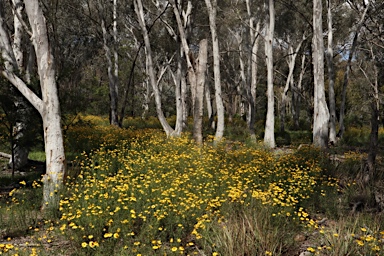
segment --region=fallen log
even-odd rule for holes
[[[12,155],[6,153],[0,152],[0,157],[11,159],[12,157]]]

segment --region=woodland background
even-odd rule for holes
[[[3,169],[0,178],[0,254],[41,255],[186,255],[382,255],[384,240],[383,213],[384,203],[382,153],[384,14],[384,2],[375,0],[320,1],[258,0],[217,0],[194,1],[130,0],[0,1],[0,147]]]

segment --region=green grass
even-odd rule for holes
[[[28,156],[29,159],[32,160],[41,162],[45,162],[46,156],[45,157],[45,152],[43,151],[31,151]]]

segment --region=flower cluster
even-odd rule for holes
[[[61,231],[77,237],[81,242],[80,247],[94,250],[102,246],[117,247],[122,248],[130,253],[147,253],[148,248],[165,254],[198,252],[198,244],[207,223],[214,221],[223,221],[229,213],[225,212],[225,205],[236,203],[247,205],[253,200],[257,200],[276,209],[274,215],[290,216],[306,224],[311,221],[304,209],[297,206],[309,197],[314,190],[323,180],[319,166],[315,162],[295,161],[303,164],[297,166],[292,159],[293,155],[278,158],[270,152],[238,145],[234,150],[227,150],[224,144],[214,147],[207,145],[202,147],[196,145],[186,136],[175,139],[166,139],[161,133],[147,131],[144,136],[138,136],[130,141],[122,141],[112,149],[106,144],[89,154],[84,154],[80,165],[82,170],[79,176],[68,184],[66,195],[61,199],[60,206],[62,227]]]

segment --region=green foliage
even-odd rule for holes
[[[310,131],[305,130],[301,130],[299,131],[288,131],[290,138],[291,145],[310,144],[312,141],[312,132]]]
[[[28,158],[31,160],[42,162],[45,162],[46,156],[44,151],[33,151],[29,153]]]
[[[368,143],[370,130],[366,127],[349,127],[345,132],[341,141],[342,144],[350,146],[359,146],[357,147],[366,146]]]

